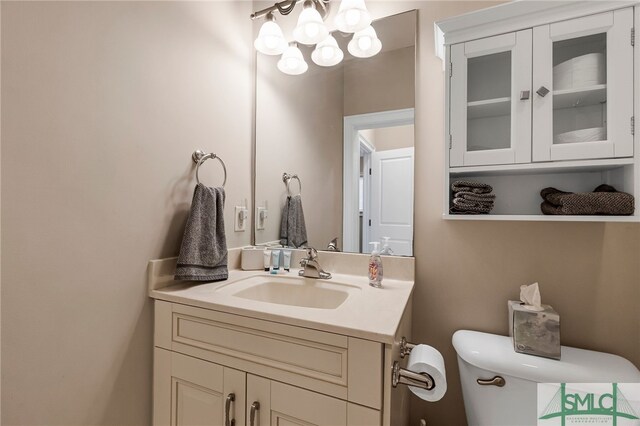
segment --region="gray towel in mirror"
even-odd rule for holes
[[[225,193],[222,187],[215,188],[207,187],[199,183],[195,187],[191,208],[185,229],[177,264],[175,275],[175,280],[216,281],[228,279],[227,258],[227,248],[224,224],[224,211]]]
[[[282,212],[280,238],[280,242],[283,246],[296,248],[306,246],[307,244],[307,235],[301,198],[300,194],[293,196],[288,196]]]

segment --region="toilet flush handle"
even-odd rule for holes
[[[505,386],[506,382],[504,378],[500,376],[496,376],[491,379],[484,379],[478,378],[477,381],[478,384],[483,386],[487,386],[491,385],[501,387]]]

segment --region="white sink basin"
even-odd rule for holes
[[[342,305],[354,291],[360,291],[359,287],[343,283],[299,277],[261,275],[247,278],[230,283],[216,290],[223,293],[240,298],[276,304],[319,309],[335,309]]]

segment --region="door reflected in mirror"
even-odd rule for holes
[[[255,189],[255,244],[276,244],[294,247],[309,246],[324,250],[370,253],[371,243],[388,241],[386,254],[413,256],[414,129],[416,10],[376,20],[373,25],[382,43],[382,51],[372,58],[362,59],[351,56],[346,47],[351,37],[338,32],[333,34],[344,54],[344,61],[333,67],[319,67],[310,60],[312,46],[299,46],[310,68],[305,74],[294,76],[282,74],[277,68],[278,56],[257,55]]]

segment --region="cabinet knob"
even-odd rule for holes
[[[227,395],[225,403],[225,426],[235,426],[235,419],[230,419],[230,409],[231,403],[235,401],[235,393],[231,393]]]
[[[255,426],[255,422],[256,412],[258,412],[260,408],[260,403],[257,401],[256,401],[252,403],[250,410],[250,426]]]
[[[530,97],[530,92],[529,90],[525,90],[520,92],[520,100],[528,100]]]
[[[541,86],[536,92],[539,96],[544,97],[550,92],[545,86]]]

